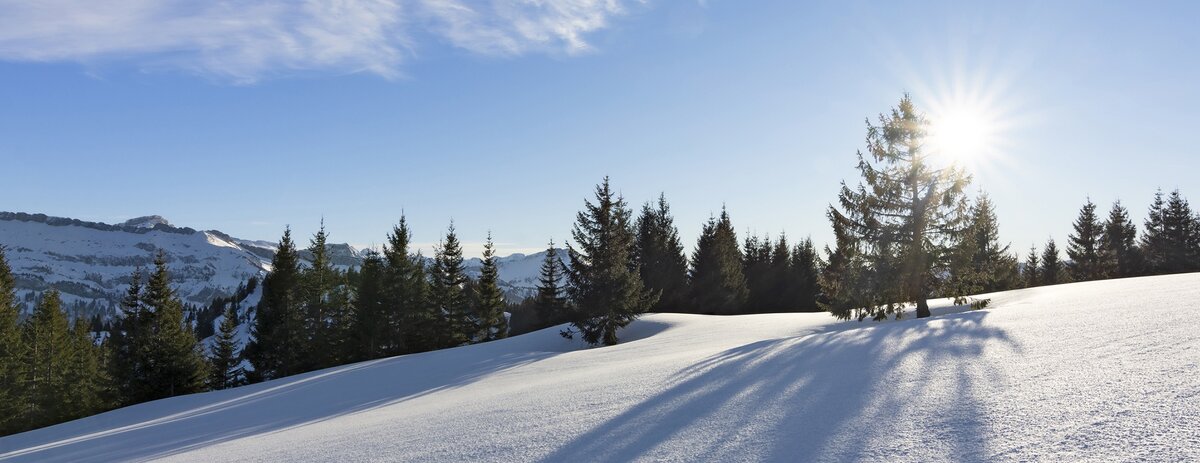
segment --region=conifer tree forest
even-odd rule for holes
[[[996,205],[985,191],[970,192],[971,177],[959,166],[943,164],[923,148],[929,122],[906,95],[897,106],[866,125],[865,150],[854,157],[860,179],[843,183],[825,214],[835,240],[819,249],[811,239],[787,234],[738,236],[731,211],[723,206],[701,225],[695,244],[683,243],[665,193],[646,202],[635,212],[606,176],[583,202],[564,250],[549,240],[533,295],[524,300],[505,300],[493,236],[488,233],[477,278],[466,273],[462,243],[451,222],[429,258],[414,249],[411,229],[403,214],[387,235],[384,245],[365,254],[360,265],[346,268],[330,261],[325,223],[304,245],[296,242],[289,227],[284,229],[267,275],[247,281],[233,296],[215,299],[207,308],[185,307],[171,286],[170,256],[157,252],[151,267],[132,273],[117,317],[105,323],[69,316],[57,290],[42,291],[31,313],[22,313],[11,269],[0,246],[0,392],[0,435],[12,434],[150,400],[270,380],[347,363],[487,342],[546,328],[596,346],[619,344],[621,329],[646,312],[675,312],[720,315],[825,311],[840,319],[877,320],[901,316],[912,308],[918,318],[930,316],[928,299],[954,297],[965,303],[970,295],[1071,282],[1200,271],[1200,217],[1180,191],[1154,192],[1140,228],[1123,201],[1114,201],[1106,213],[1087,196],[1075,217],[1062,220],[1072,228],[1061,253],[1053,237],[1020,253],[1001,240]],[[241,304],[248,293],[262,291],[257,304]]]

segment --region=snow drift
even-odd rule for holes
[[[882,322],[837,322],[825,314],[783,314],[724,317],[668,314],[647,315],[622,332],[619,346],[588,349],[550,329],[492,343],[353,364],[241,388],[161,400],[0,439],[0,461],[101,461],[158,459],[186,461],[375,460],[408,461],[1058,461],[1200,461],[1200,330],[1195,329],[1200,273],[1073,284],[993,294],[990,308],[973,312],[941,301],[932,318]]]

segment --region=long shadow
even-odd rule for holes
[[[121,461],[162,457],[243,437],[275,432],[402,402],[440,391],[462,387],[487,376],[542,360],[578,348],[548,330],[486,344],[370,361],[327,369],[235,389],[179,397],[141,404],[62,424],[0,439],[0,461]],[[649,335],[666,327],[650,326],[641,328]]]
[[[814,461],[893,460],[902,455],[920,455],[955,461],[987,459],[987,417],[974,392],[981,381],[999,381],[998,374],[975,362],[986,349],[1021,349],[1002,330],[982,324],[988,312],[972,311],[919,320],[908,320],[751,343],[724,351],[679,371],[661,392],[573,440],[541,460],[546,462],[569,461],[691,460]],[[929,444],[927,448],[906,448],[908,439],[897,439],[898,434],[916,433]]]

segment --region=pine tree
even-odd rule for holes
[[[772,272],[772,251],[773,247],[769,237],[760,238],[748,234],[743,246],[743,271],[746,281],[748,293],[747,301],[740,313],[757,313],[772,312],[774,295],[774,276]]]
[[[70,414],[65,419],[73,419],[93,415],[109,408],[108,398],[111,378],[102,368],[103,350],[98,346],[89,330],[89,322],[82,318],[77,317],[69,331],[70,345],[70,363],[66,373],[66,382],[71,385],[70,393],[62,399]]]
[[[818,276],[819,290],[817,301],[819,309],[834,314],[844,311],[846,307],[864,307],[870,302],[863,296],[867,293],[856,289],[863,287],[868,283],[862,270],[860,246],[856,239],[851,235],[846,227],[834,221],[835,246],[831,249],[827,244],[824,248],[826,261]],[[860,321],[873,312],[863,310],[854,314]],[[834,215],[827,213],[827,217],[832,219]]]
[[[576,245],[567,245],[571,264],[568,274],[570,285],[569,292],[575,309],[572,324],[581,334],[584,341],[590,344],[614,345],[618,343],[617,330],[629,324],[656,303],[656,298],[644,289],[633,254],[635,237],[631,221],[631,213],[623,199],[612,191],[609,185],[609,180],[606,176],[603,183],[595,188],[596,203],[585,200],[585,210],[579,212],[572,233]]]
[[[1145,233],[1143,237],[1143,246],[1151,272],[1158,274],[1168,274],[1200,270],[1200,222],[1193,213],[1187,200],[1183,198],[1178,189],[1174,190],[1164,203],[1162,192],[1156,193],[1155,200],[1151,207],[1145,226]]]
[[[224,313],[220,327],[214,338],[209,359],[210,363],[210,370],[209,387],[215,390],[230,388],[241,384],[243,372],[241,366],[241,356],[237,349],[236,335],[238,324],[237,302],[232,302]]]
[[[290,227],[285,229],[272,261],[271,271],[263,280],[263,295],[256,309],[255,321],[251,332],[252,338],[243,353],[253,366],[253,371],[247,373],[249,381],[255,382],[292,375],[301,371],[299,354],[303,346],[303,317],[299,295],[300,278],[299,257],[290,233]]]
[[[107,342],[109,357],[108,370],[113,382],[113,387],[119,396],[117,400],[120,405],[129,405],[151,395],[149,372],[151,348],[150,342],[153,330],[153,317],[144,304],[144,289],[142,281],[142,270],[138,267],[130,277],[130,284],[120,305],[121,311],[119,318],[114,322]]]
[[[71,394],[74,385],[69,382],[68,373],[71,366],[72,349],[67,317],[62,308],[60,296],[57,290],[51,289],[43,293],[32,315],[25,323],[23,329],[24,342],[28,349],[24,369],[24,381],[28,395],[27,408],[23,415],[27,424],[26,430],[61,422],[72,417],[68,402],[62,400]]]
[[[643,285],[646,289],[659,296],[658,302],[650,309],[655,312],[672,312],[682,310],[687,296],[687,260],[684,254],[684,249],[664,194],[660,194],[656,206],[648,202],[643,205],[641,214],[636,222],[635,259],[639,267]]]
[[[950,291],[959,294],[974,294],[1000,291],[1018,287],[1020,277],[1016,258],[1009,254],[1009,245],[1000,245],[994,205],[986,193],[981,192],[979,196],[969,209],[967,216],[967,227],[957,244],[953,254],[949,285]]]
[[[155,268],[147,285],[143,301],[151,312],[153,320],[150,347],[148,375],[149,395],[137,401],[150,400],[204,391],[208,376],[207,361],[191,329],[185,326],[183,315],[183,305],[170,285],[165,253],[160,250],[154,260]]]
[[[24,429],[20,419],[21,415],[28,405],[21,373],[22,361],[27,356],[25,346],[22,340],[19,319],[20,312],[15,290],[15,282],[5,255],[5,248],[0,245],[0,384],[6,385],[0,388],[0,437]]]
[[[1043,285],[1053,285],[1068,282],[1068,275],[1059,257],[1059,253],[1054,240],[1050,239],[1047,243],[1042,254],[1041,259],[1040,283]]]
[[[492,237],[490,231],[484,248],[481,273],[478,283],[478,300],[475,312],[475,324],[472,339],[478,342],[490,341],[507,337],[508,325],[505,313],[506,304],[502,293],[498,285],[499,277]]]
[[[828,215],[836,232],[861,244],[859,258],[851,262],[864,277],[857,286],[843,289],[860,293],[858,297],[846,298],[831,306],[834,315],[844,319],[856,317],[882,319],[892,314],[899,316],[904,302],[916,301],[917,317],[930,316],[927,299],[938,284],[938,278],[948,266],[953,242],[963,230],[962,221],[967,205],[962,191],[971,179],[958,165],[936,166],[924,147],[928,123],[906,94],[889,116],[881,115],[879,126],[868,124],[867,145],[869,157],[858,152],[858,168],[864,181],[854,190],[843,182],[839,200],[840,209],[830,205]]]
[[[320,228],[310,241],[309,252],[313,257],[309,266],[300,272],[300,282],[299,286],[304,319],[303,328],[304,340],[299,347],[302,353],[300,371],[310,371],[343,363],[342,355],[348,351],[345,342],[350,336],[346,330],[350,319],[349,296],[346,287],[345,275],[333,267],[328,254],[327,235],[323,219]]]
[[[691,292],[692,309],[701,313],[726,314],[735,314],[743,311],[749,296],[746,277],[743,268],[743,257],[738,245],[737,238],[728,213],[723,206],[719,219],[712,216],[703,228],[694,252],[689,276]]]
[[[1041,286],[1041,281],[1040,275],[1041,269],[1040,262],[1040,258],[1035,245],[1031,245],[1030,249],[1022,269],[1024,284],[1026,288]]]
[[[818,297],[819,293],[819,269],[822,264],[811,238],[807,238],[792,248],[791,261],[792,290],[788,292],[790,296],[788,305],[791,310],[806,312],[819,311]]]
[[[393,229],[384,248],[384,304],[387,335],[384,344],[385,355],[419,352],[437,348],[438,339],[436,329],[440,314],[435,313],[429,299],[429,287],[423,260],[420,254],[408,254],[412,236],[403,214],[398,223]]]
[[[1122,278],[1140,275],[1142,264],[1141,254],[1137,244],[1137,228],[1130,219],[1128,211],[1123,207],[1120,201],[1115,201],[1108,217],[1103,226],[1103,233],[1100,240],[1100,255],[1106,274],[1112,277]]]
[[[767,298],[767,310],[771,312],[780,312],[795,311],[792,301],[795,297],[793,293],[797,288],[791,260],[791,249],[786,239],[786,235],[781,233],[780,237],[774,244],[771,251],[770,263],[768,271],[770,292]]]
[[[552,239],[549,244],[541,267],[535,299],[534,310],[538,318],[538,325],[545,326],[553,326],[568,322],[570,315],[562,279],[566,271]]]
[[[430,297],[437,321],[438,348],[459,346],[470,341],[469,336],[473,330],[474,322],[465,288],[468,281],[464,268],[461,246],[456,234],[453,223],[451,223],[444,238],[439,243],[436,249],[433,266],[430,270]]]
[[[385,290],[385,270],[383,258],[375,251],[369,249],[364,257],[355,287],[352,308],[351,325],[352,341],[348,358],[354,361],[368,360],[382,357],[391,352],[389,309],[386,305]]]
[[[1067,254],[1071,261],[1067,266],[1074,281],[1086,281],[1106,278],[1101,257],[1100,246],[1103,229],[1095,212],[1097,206],[1088,198],[1087,202],[1081,209],[1078,217],[1073,225],[1074,232],[1069,237]]]

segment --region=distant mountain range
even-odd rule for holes
[[[242,239],[217,231],[174,226],[163,217],[155,215],[135,218],[119,224],[108,224],[39,214],[0,212],[0,246],[4,246],[15,277],[19,298],[30,311],[38,294],[50,288],[59,290],[69,308],[82,316],[101,314],[103,319],[113,314],[129,283],[130,274],[137,268],[150,269],[157,250],[163,250],[167,257],[174,287],[185,302],[204,306],[216,298],[230,296],[251,277],[266,275],[276,248],[275,242]],[[515,302],[534,293],[544,252],[529,255],[515,254],[497,259],[501,284],[509,300]],[[334,264],[344,269],[360,265],[363,252],[347,244],[332,244],[328,246]],[[477,276],[482,262],[479,258],[465,260],[468,273]],[[301,251],[302,259],[307,257],[307,251]]]

